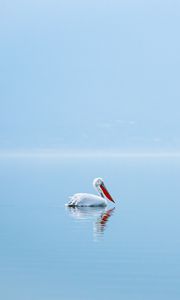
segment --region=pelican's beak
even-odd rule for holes
[[[101,189],[103,193],[106,197],[107,199],[115,203],[115,202],[108,191],[103,182],[100,186]]]

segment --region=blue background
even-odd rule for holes
[[[0,146],[1,152],[28,151],[46,151],[50,149],[56,151],[66,151],[70,149],[74,151],[100,150],[105,151],[178,152],[180,147],[179,129],[180,125],[180,91],[179,87],[180,71],[180,43],[179,39],[180,17],[180,2],[175,0],[119,1],[88,0],[84,1],[64,1],[48,0],[44,1],[0,0],[0,37],[1,41],[0,78]]]

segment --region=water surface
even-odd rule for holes
[[[180,208],[180,159],[162,159],[158,158],[148,159],[87,159],[23,159],[0,160],[0,238],[1,242],[0,253],[0,298],[7,300],[42,300],[117,299],[180,299],[180,240],[179,236],[180,228],[179,214]],[[103,177],[106,184],[116,201],[115,209],[111,203],[107,208],[94,209],[68,209],[65,205],[69,196],[76,192],[93,192],[92,179],[99,176]]]

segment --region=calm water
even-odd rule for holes
[[[150,299],[180,299],[180,163],[180,159],[139,159],[135,159],[65,160],[12,159],[0,161],[0,264],[0,299],[7,300],[40,300],[121,299],[145,300]],[[92,179],[98,176],[103,177],[107,186],[116,200],[115,208],[111,205],[106,209],[69,209],[65,207],[69,195],[78,192],[93,192]]]

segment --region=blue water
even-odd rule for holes
[[[180,183],[180,159],[147,158],[103,159],[32,159],[14,159],[0,160],[0,299],[7,300],[39,300],[124,299],[142,300],[151,299],[180,299]],[[68,209],[65,205],[70,195],[77,192],[93,192],[92,179],[98,176],[103,177],[106,184],[116,201],[115,209],[112,204],[106,209]]]

